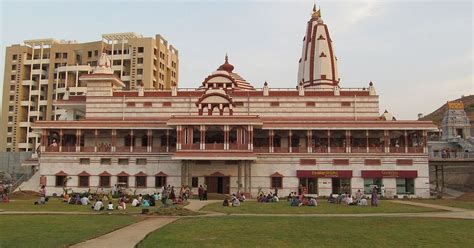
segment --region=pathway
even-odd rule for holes
[[[164,226],[178,219],[174,217],[155,217],[153,218],[148,218],[144,220],[125,227],[99,237],[71,246],[77,248],[90,248],[103,247],[126,248],[132,248],[142,240],[151,232]]]

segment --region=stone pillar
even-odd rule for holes
[[[249,193],[251,196],[252,192],[252,178],[251,167],[251,163],[252,162],[248,161],[246,162],[248,166],[248,170],[249,184]]]
[[[224,125],[224,150],[228,150],[230,149],[229,146],[229,127],[228,125]]]
[[[59,152],[62,152],[63,134],[64,136],[63,131],[63,129],[60,129],[59,136],[58,147],[59,145]]]
[[[112,135],[111,140],[112,144],[111,145],[111,150],[112,152],[116,152],[116,141],[117,131],[116,129],[112,129],[111,131]]]
[[[81,134],[81,129],[77,129],[76,132],[76,145],[75,143],[76,147],[75,148],[76,152],[80,152],[80,148]]]
[[[97,143],[98,145],[98,136],[97,138],[98,134],[98,130],[96,129],[94,129],[94,152],[97,152],[98,150]]]
[[[130,138],[131,142],[130,147],[130,152],[133,152],[133,149],[135,145],[135,139],[133,129],[131,129],[130,132]]]
[[[148,129],[147,132],[147,152],[151,152],[152,150],[152,130]]]
[[[245,161],[240,161],[239,164],[242,164],[243,162],[244,176],[244,192],[248,192],[248,169]]]
[[[187,161],[183,160],[181,162],[181,185],[185,184],[186,180],[186,175],[187,175],[186,171],[186,167]]]
[[[352,144],[351,143],[351,134],[350,130],[346,130],[346,134],[345,132],[346,138],[346,153],[351,153]]]
[[[273,140],[274,130],[270,130],[268,131],[269,143],[269,152],[272,153],[273,153],[274,150],[273,145]]]
[[[170,134],[170,130],[168,128],[166,131],[166,152],[169,152],[170,151],[170,147],[169,144],[170,146],[169,138]]]
[[[389,140],[389,132],[388,130],[384,130],[384,151],[385,153],[389,153],[389,148],[390,150],[389,145],[390,147]]]
[[[292,130],[289,130],[288,133],[288,152],[291,153],[292,153]]]
[[[253,152],[253,141],[254,133],[253,126],[250,125],[249,128],[249,138],[247,143],[249,144],[251,152],[252,150]]]
[[[241,191],[242,181],[241,165],[240,161],[237,166],[238,166],[238,186],[237,188],[239,193]]]
[[[205,150],[205,127],[204,125],[200,125],[200,148],[201,150]]]
[[[326,152],[330,153],[331,151],[331,144],[330,133],[331,135],[330,130],[327,130],[328,142],[328,151]]]
[[[407,132],[405,129],[404,134],[404,150],[405,148],[404,152],[407,153],[408,153],[408,141]]]
[[[307,151],[308,153],[312,153],[313,152],[312,149],[312,130],[307,130]]]
[[[369,150],[369,130],[366,130],[366,147],[367,151],[366,151],[368,154]]]

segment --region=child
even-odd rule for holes
[[[113,210],[114,208],[113,204],[111,204],[113,203],[109,201],[107,210]]]

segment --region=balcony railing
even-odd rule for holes
[[[248,150],[248,144],[242,144],[234,143],[230,143],[229,145],[229,149],[232,150]],[[268,148],[267,149],[268,151]]]
[[[167,152],[166,150],[166,146],[155,146],[157,147],[152,147],[152,152],[157,152],[162,153]]]
[[[389,150],[390,153],[405,153],[405,147],[390,147]]]
[[[351,152],[354,153],[367,153],[367,147],[351,147]]]
[[[432,159],[452,160],[474,160],[474,152],[463,152],[451,151],[449,152],[430,152],[429,154],[429,158]]]
[[[147,146],[135,146],[134,148],[133,146],[133,151],[136,152],[147,152],[148,148],[147,150]]]
[[[287,147],[274,147],[273,151],[275,152],[273,153],[287,153],[289,152],[289,148]]]
[[[84,146],[86,147],[80,147],[80,151],[83,152],[93,152],[95,151],[95,147],[88,147]]]
[[[62,146],[61,149],[62,152],[76,152],[76,146]]]
[[[199,150],[200,148],[200,143],[194,143],[192,144],[182,144],[181,147],[182,150]]]
[[[259,153],[268,153],[269,151],[269,147],[255,147],[254,145],[254,152]]]
[[[408,147],[408,153],[423,153],[423,147]]]
[[[116,148],[116,152],[130,152],[130,146],[117,146]]]
[[[292,147],[292,153],[306,153],[308,152],[308,148],[306,147]]]
[[[312,148],[313,153],[328,153],[328,148],[324,146],[316,146]]]
[[[384,153],[384,147],[369,147],[369,152],[372,153]]]
[[[330,152],[333,153],[346,153],[346,147],[331,147]]]
[[[224,148],[224,143],[206,143],[205,146],[205,150],[223,150]]]

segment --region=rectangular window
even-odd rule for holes
[[[136,160],[136,164],[139,165],[146,165],[147,163],[147,159],[143,158],[137,158]]]
[[[143,75],[143,69],[137,69],[137,75]]]
[[[16,79],[16,75],[11,75],[11,80],[15,80]]]
[[[99,181],[99,186],[102,187],[110,187],[110,176],[100,176]]]
[[[271,188],[282,188],[282,177],[272,177],[271,180]]]
[[[306,102],[306,106],[309,107],[314,107],[315,106],[315,102]]]
[[[364,181],[364,194],[371,194],[372,192],[372,190],[376,185],[379,190],[380,191],[382,184],[382,179],[380,178],[365,178]]]
[[[155,187],[158,188],[162,187],[166,185],[166,177],[164,176],[155,176]]]
[[[55,53],[55,58],[57,59],[61,58],[61,53]]]
[[[351,106],[351,102],[341,102],[341,106],[344,107],[350,107]]]
[[[89,187],[89,176],[79,176],[79,187]]]
[[[67,53],[63,53],[63,54],[62,58],[65,59],[69,56],[68,55]]]
[[[119,65],[121,65],[121,60],[113,60],[113,64],[114,66]]]
[[[17,66],[16,65],[12,65],[12,70],[16,70],[17,68]]]
[[[143,106],[146,107],[152,107],[152,103],[150,102],[144,102]]]
[[[58,187],[65,187],[66,185],[66,176],[56,176],[55,186]]]
[[[172,103],[170,102],[163,102],[162,105],[164,107],[171,107],[172,105]]]
[[[17,60],[17,56],[18,57],[15,53],[13,56],[12,54],[12,60]]]
[[[128,176],[118,176],[118,180],[117,178],[118,183],[125,184],[126,187],[128,187]]]
[[[414,194],[415,192],[414,179],[412,178],[397,178],[396,181],[396,190],[397,194]]]
[[[92,51],[88,51],[88,58],[92,57]]]
[[[89,165],[90,163],[90,159],[88,158],[80,158],[79,164],[80,163],[82,165]]]
[[[98,50],[94,50],[94,56],[98,56]]]
[[[118,160],[118,164],[121,165],[128,165],[129,163],[129,159],[127,158],[119,158]]]
[[[271,102],[270,106],[275,107],[279,106],[279,102]]]
[[[144,47],[138,47],[138,53],[143,53],[144,51]]]
[[[142,187],[142,188],[146,187],[146,181],[147,177],[145,176],[136,176],[136,187]]]
[[[137,64],[143,64],[143,58],[137,58]]]
[[[12,127],[8,127],[7,131],[8,130],[7,132],[12,132]]]
[[[100,163],[102,165],[111,165],[111,159],[109,158],[101,158]]]
[[[192,177],[192,186],[193,188],[197,188],[198,186],[198,177]]]

